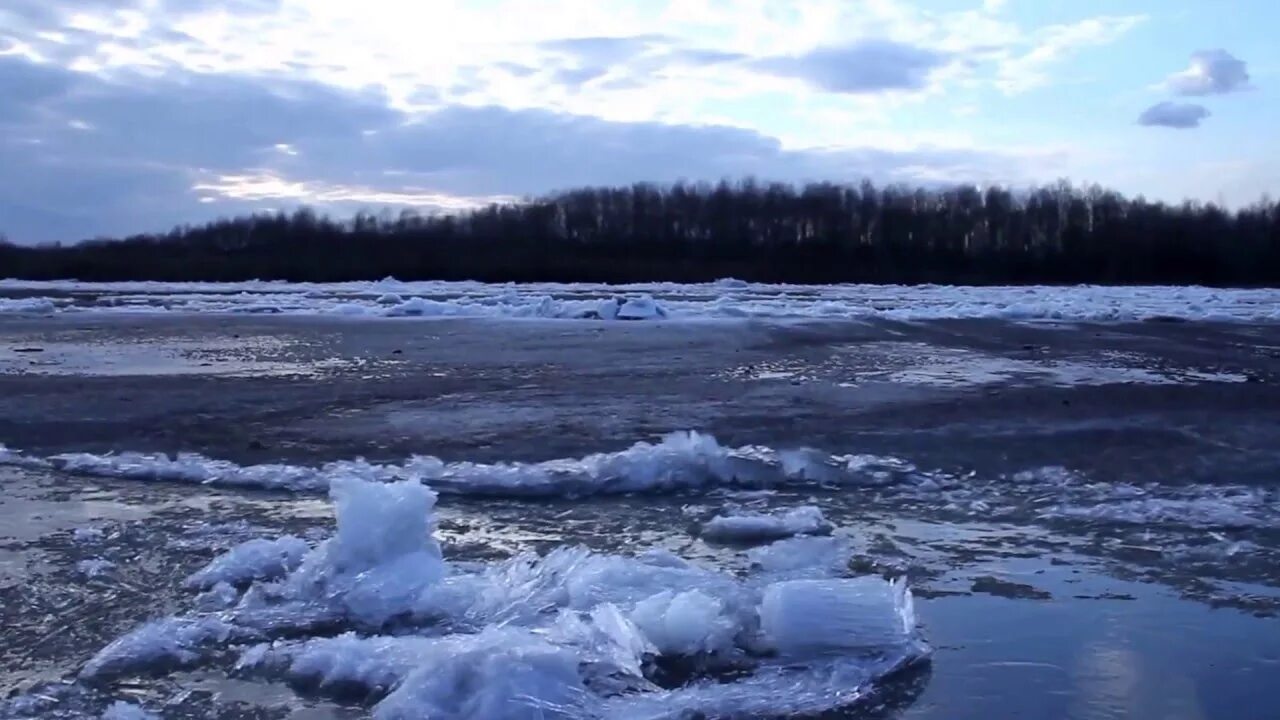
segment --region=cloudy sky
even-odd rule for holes
[[[1239,205],[1280,190],[1280,50],[1274,41],[1280,6],[1271,0],[226,0],[3,0],[0,4],[0,232],[21,243],[145,231],[252,210],[312,205],[341,215],[362,207],[449,209],[580,185],[746,176],[785,181],[871,179],[932,184],[958,181],[1023,185],[1066,178],[1166,200],[1193,198]]]

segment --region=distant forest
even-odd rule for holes
[[[760,282],[827,283],[834,282],[996,284],[1038,283],[1280,285],[1280,203],[1268,199],[1236,211],[1194,202],[1173,205],[1126,198],[1112,191],[1059,184],[1026,191],[964,186],[945,189],[917,189],[895,186],[811,184],[800,187],[747,180],[738,183],[654,185],[577,189],[522,203],[494,205],[454,215],[361,214],[341,222],[305,209],[289,214],[260,214],[120,239],[100,239],[66,245],[27,247],[0,242],[0,277],[35,279],[210,281],[273,279],[296,281],[346,281],[394,276],[403,280],[561,281],[574,282],[706,281],[729,276]]]

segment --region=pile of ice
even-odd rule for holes
[[[639,442],[624,450],[537,462],[482,463],[446,462],[434,456],[415,456],[401,464],[375,464],[360,459],[332,462],[319,467],[273,464],[245,466],[192,453],[177,454],[127,452],[107,454],[67,453],[42,459],[0,447],[0,465],[50,466],[69,473],[147,481],[184,482],[298,491],[324,491],[335,478],[356,477],[375,481],[420,480],[447,494],[529,497],[580,497],[631,493],[700,490],[724,487],[764,488],[783,485],[879,486],[907,483],[927,489],[936,488],[937,475],[896,458],[870,455],[833,455],[812,449],[778,450],[762,446],[726,447],[712,436],[694,431],[671,432],[655,443]]]
[[[332,462],[318,467],[277,464],[244,466],[199,455],[125,452],[116,454],[69,453],[42,458],[0,446],[0,465],[59,470],[70,473],[145,481],[183,482],[304,492],[324,492],[336,478],[358,478],[379,483],[411,480],[427,484],[440,493],[476,496],[579,498],[600,495],[679,492],[754,492],[780,487],[844,488],[859,491],[867,502],[920,503],[951,514],[987,520],[1007,518],[1179,525],[1209,528],[1280,528],[1280,488],[1224,482],[1173,484],[1154,479],[1143,483],[1099,482],[1089,476],[1059,467],[1037,468],[1007,476],[925,469],[898,457],[867,454],[833,454],[809,448],[779,450],[763,446],[726,447],[709,435],[691,431],[670,433],[657,442],[640,442],[623,450],[536,462],[446,462],[434,456],[415,456],[402,463],[371,463],[361,459]],[[806,509],[791,517],[763,518],[737,512],[712,525],[710,536],[759,533],[785,535],[821,531],[822,522]]]
[[[225,597],[226,609],[166,618],[149,623],[108,645],[86,664],[82,676],[102,683],[121,675],[215,662],[228,653],[239,654],[233,672],[244,677],[286,681],[315,692],[369,699],[378,719],[672,718],[817,713],[857,703],[883,678],[923,659],[928,651],[917,638],[911,595],[903,583],[840,576],[831,553],[846,553],[832,537],[827,552],[806,553],[796,544],[761,549],[756,571],[744,578],[702,567],[660,550],[625,557],[564,546],[545,555],[525,554],[494,564],[456,563],[445,558],[433,536],[435,493],[417,482],[379,483],[347,478],[333,483],[338,530],[284,573],[282,559],[293,559],[296,542],[235,548],[195,575]]]
[[[466,317],[619,320],[657,320],[669,317],[667,310],[650,295],[644,294],[631,297],[620,296],[601,299],[580,299],[560,298],[545,294],[540,295],[505,292],[490,298],[461,297],[440,299],[416,296],[405,299],[394,293],[382,294],[371,303],[364,300],[352,300],[323,308],[324,313],[352,316],[417,317],[421,318]]]
[[[717,516],[702,525],[701,534],[704,539],[722,542],[753,542],[768,541],[800,535],[829,534],[834,528],[825,518],[817,506],[803,506],[782,511],[768,513],[746,512]]]

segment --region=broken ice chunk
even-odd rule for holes
[[[904,582],[888,582],[876,576],[851,579],[794,580],[775,583],[766,588],[759,610],[762,633],[767,644],[785,654],[819,651],[897,647],[909,642],[913,637],[915,621],[912,597]]]
[[[759,513],[747,513],[735,515],[718,515],[702,527],[702,538],[724,542],[740,542],[767,541],[799,535],[818,535],[831,533],[833,526],[824,517],[820,509],[814,506],[802,506],[781,512],[769,514]]]

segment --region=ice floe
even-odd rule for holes
[[[374,719],[393,720],[428,717],[446,720],[641,719],[818,713],[857,703],[889,674],[927,658],[928,650],[917,634],[910,593],[904,585],[875,578],[846,578],[824,557],[791,559],[795,567],[808,567],[816,578],[800,581],[762,567],[743,577],[704,567],[659,550],[618,556],[571,546],[488,564],[450,562],[433,536],[435,493],[414,481],[376,482],[347,477],[332,484],[338,528],[332,537],[310,550],[294,569],[276,579],[256,579],[242,595],[224,581],[198,598],[191,613],[151,621],[108,645],[84,666],[82,678],[99,681],[138,672],[164,672],[236,654],[235,675],[285,681],[309,691],[369,701]],[[277,556],[252,540],[232,550],[209,567],[259,567],[258,558]],[[296,542],[282,542],[291,558]]]
[[[726,542],[752,542],[769,541],[799,535],[813,535],[830,533],[834,527],[825,518],[817,506],[802,506],[795,508],[769,513],[746,512],[727,515],[718,515],[702,525],[701,536],[710,540]]]

